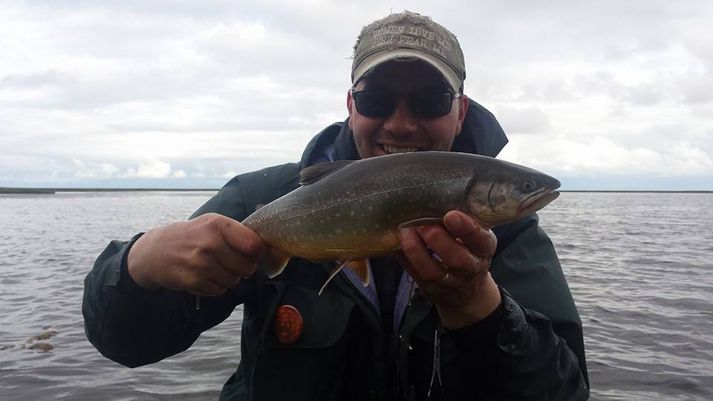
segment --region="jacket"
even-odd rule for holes
[[[494,229],[499,243],[490,269],[503,294],[503,303],[490,317],[472,326],[452,331],[441,327],[433,303],[417,291],[404,273],[399,283],[393,331],[384,330],[374,293],[356,284],[346,271],[338,275],[320,297],[316,294],[334,265],[293,259],[282,274],[270,280],[261,272],[237,285],[222,297],[203,297],[200,309],[195,308],[194,297],[184,292],[167,290],[147,291],[137,286],[127,273],[126,254],[140,234],[129,241],[112,241],[99,257],[85,281],[83,308],[86,336],[104,356],[130,367],[152,363],[187,349],[203,331],[220,323],[240,304],[244,305],[240,365],[221,391],[221,399],[230,400],[415,400],[431,399],[466,400],[517,399],[580,400],[588,398],[588,384],[581,323],[552,244],[534,215]],[[347,122],[330,125],[308,144],[299,163],[290,163],[235,177],[192,216],[215,211],[240,221],[261,205],[296,188],[299,169],[321,161],[359,158]],[[508,141],[493,115],[472,100],[461,133],[457,136],[452,150],[495,156]],[[274,316],[280,305],[292,305],[300,311],[305,326],[297,342],[286,345],[276,340]]]

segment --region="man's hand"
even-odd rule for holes
[[[164,288],[187,291],[193,294],[213,296],[221,295],[241,280],[255,273],[257,262],[267,251],[267,246],[255,232],[235,220],[216,214],[207,214],[191,220],[174,223],[148,231],[136,241],[130,250],[127,259],[129,274],[139,286],[149,289]]]
[[[476,220],[464,213],[457,211],[450,211],[443,218],[444,226],[436,225],[402,229],[399,234],[403,254],[400,258],[403,266],[416,281],[423,293],[434,301],[444,327],[452,329],[463,327],[476,323],[491,314],[501,302],[500,292],[489,271],[491,260],[496,249],[497,239],[492,231],[480,225]]]

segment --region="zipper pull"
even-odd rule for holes
[[[427,395],[427,398],[430,398],[435,380],[437,379],[441,395],[443,395],[443,385],[441,373],[440,352],[440,339],[439,330],[437,326],[434,332],[433,353],[433,363],[432,376],[430,381],[429,388]]]

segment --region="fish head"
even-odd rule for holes
[[[491,227],[500,225],[517,220],[541,209],[558,197],[559,193],[560,182],[553,177],[533,169],[504,161],[493,159],[492,165],[474,172],[466,192],[466,203],[465,208],[482,223]]]

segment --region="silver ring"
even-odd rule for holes
[[[441,281],[445,282],[446,281],[450,278],[450,274],[448,266],[444,263],[442,261],[441,264],[443,267],[445,271],[445,275],[441,278]]]

